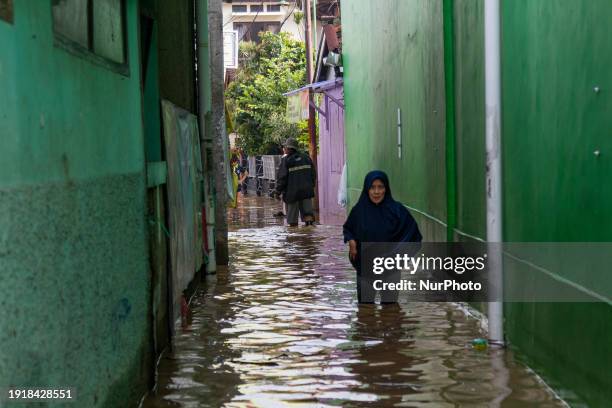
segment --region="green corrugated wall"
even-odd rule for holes
[[[455,107],[455,170],[448,173],[456,181],[456,203],[447,203],[445,168],[445,116],[443,16],[443,0],[396,0],[392,1],[344,0],[342,4],[343,36],[343,56],[345,63],[345,121],[350,197],[354,204],[366,172],[377,167],[389,173],[394,195],[412,209],[428,240],[445,240],[446,208],[456,208],[455,240],[484,239],[486,234],[485,181],[484,40],[484,0],[453,0],[454,95]],[[565,1],[502,0],[503,149],[504,237],[505,241],[612,241],[612,226],[608,212],[612,205],[612,189],[608,186],[612,171],[612,70],[612,52],[609,44],[612,37],[612,3],[605,0]],[[612,362],[612,308],[609,304],[506,303],[505,326],[508,341],[554,388],[561,389],[571,402],[582,400],[592,407],[606,406],[612,399],[612,376],[608,375]],[[403,159],[397,160],[396,135],[396,113],[398,105],[403,111]],[[506,270],[507,285],[522,285],[510,265]]]
[[[145,391],[152,371],[150,349],[150,288],[145,219],[145,170],[138,37],[138,1],[126,1],[129,75],[124,76],[55,46],[51,17],[51,1],[15,0],[14,5],[14,24],[0,23],[0,273],[2,280],[0,287],[0,388],[12,385],[29,386],[74,387],[78,398],[77,406],[135,406]]]

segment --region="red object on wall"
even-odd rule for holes
[[[189,312],[189,308],[188,304],[184,295],[182,295],[181,298],[181,316],[182,318],[186,318],[188,316]]]

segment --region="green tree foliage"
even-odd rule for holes
[[[288,123],[285,116],[287,98],[281,94],[306,85],[306,72],[305,49],[303,43],[291,39],[287,33],[260,32],[261,44],[246,42],[240,45],[240,56],[241,64],[235,79],[226,89],[226,99],[238,134],[237,145],[250,155],[264,154],[290,136],[302,140],[307,140],[305,123],[296,124]]]

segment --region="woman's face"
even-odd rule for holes
[[[374,204],[378,204],[382,202],[386,193],[386,189],[384,183],[380,180],[376,178],[371,185],[368,191],[369,198]]]

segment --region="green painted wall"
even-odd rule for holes
[[[141,16],[141,59],[145,76],[143,80],[143,115],[145,147],[145,156],[147,163],[147,175],[148,183],[147,200],[149,231],[149,245],[151,276],[152,310],[154,349],[157,358],[170,343],[171,335],[171,315],[168,292],[169,260],[168,238],[169,232],[168,222],[166,218],[166,188],[167,168],[162,147],[161,121],[160,110],[158,34],[156,16],[156,6],[154,0],[141,0],[140,4]]]
[[[609,186],[612,172],[612,93],[612,54],[610,50],[612,4],[606,0],[572,1],[543,1],[516,0],[503,2],[503,87],[504,237],[506,241],[612,241],[612,232],[609,211],[612,206],[612,190]],[[509,304],[506,313],[508,337],[512,343],[526,353],[536,368],[540,369],[554,382],[571,388],[591,406],[608,406],[612,398],[612,353],[610,349],[612,334],[612,307],[608,304]],[[597,272],[583,268],[578,279],[594,279]],[[600,284],[610,283],[610,276],[600,276]],[[512,276],[517,270],[507,267],[506,276]],[[601,150],[601,157],[593,155],[596,150]],[[597,85],[602,92],[593,92]]]
[[[160,93],[159,88],[158,37],[157,23],[153,20],[153,24],[151,38],[151,44],[149,48],[146,78],[144,82],[143,97],[144,130],[145,134],[145,152],[147,162],[153,162],[162,161],[161,115],[160,114]]]
[[[486,235],[486,204],[484,171],[485,167],[485,123],[484,94],[485,90],[484,73],[484,0],[454,0],[455,93],[456,155],[457,205],[457,218],[456,235],[457,239],[463,239],[462,233],[484,239]]]
[[[612,227],[607,213],[612,206],[612,189],[608,188],[612,167],[612,139],[608,133],[612,126],[612,53],[608,52],[611,29],[612,7],[607,0],[579,1],[549,1],[515,0],[502,2],[503,146],[504,240],[509,241],[611,241]],[[343,0],[343,56],[345,63],[345,120],[350,197],[353,204],[360,192],[364,173],[377,167],[389,172],[395,197],[411,207],[428,240],[444,240],[447,202],[445,191],[445,112],[442,1],[403,0],[379,2]],[[575,392],[570,401],[584,401],[590,406],[606,406],[612,398],[610,339],[612,335],[612,308],[609,304],[507,303],[505,311],[507,340],[554,387]],[[486,234],[483,0],[454,0],[454,71],[456,212],[455,240],[485,239]],[[404,112],[404,158],[397,161],[395,118],[398,105]],[[519,287],[524,283],[516,266],[506,265],[506,285]],[[575,278],[609,284],[609,278],[583,268]]]
[[[150,371],[149,317],[150,279],[147,259],[144,154],[139,62],[137,1],[126,1],[129,76],[124,76],[55,46],[51,22],[51,1],[15,0],[14,25],[0,21],[0,227],[0,307],[2,314],[0,321],[0,387],[11,385],[69,386],[76,388],[79,399],[78,406],[126,406],[137,402],[145,391]]]
[[[394,196],[412,209],[427,240],[446,240],[446,197],[444,61],[442,23],[442,3],[426,0],[388,0],[383,3],[366,0],[345,0],[343,4],[343,54],[346,71],[345,96],[346,104],[345,121],[350,200],[353,204],[361,191],[364,176],[369,171],[377,168],[388,172]],[[403,135],[402,159],[398,161],[397,146],[397,107],[402,109]]]
[[[505,207],[506,220],[515,219],[527,211],[538,218],[538,223],[505,223],[505,233],[508,240],[519,238],[537,241],[609,241],[612,237],[612,224],[601,221],[609,218],[612,190],[608,188],[612,171],[612,139],[609,132],[612,127],[612,54],[609,43],[612,33],[612,5],[608,0],[535,2],[527,0],[504,2],[503,15],[503,64],[504,114],[503,118],[505,173],[504,193],[507,200]],[[599,149],[603,154],[598,158],[592,153]],[[597,85],[603,90],[598,94],[593,90]],[[549,210],[554,202],[554,211]]]

